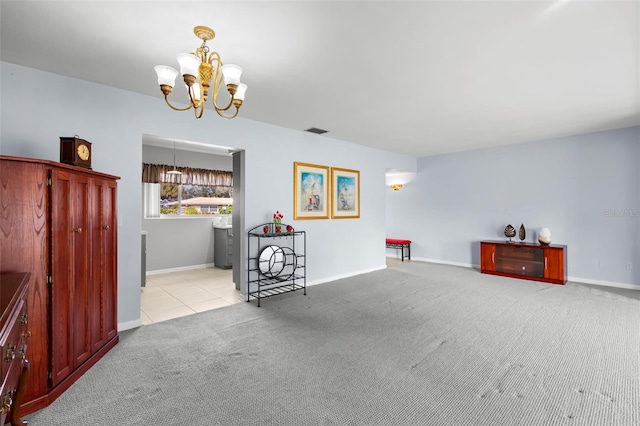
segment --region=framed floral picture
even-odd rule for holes
[[[329,167],[320,165],[294,162],[294,220],[307,219],[329,219],[329,206],[330,202],[329,193]]]
[[[360,218],[360,192],[359,171],[339,168],[331,168],[331,203],[332,207],[331,218]]]

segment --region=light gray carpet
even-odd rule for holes
[[[262,308],[248,302],[121,333],[121,342],[51,406],[27,417],[31,426],[82,425],[279,425],[640,425],[640,300],[572,283],[562,286],[484,275],[472,269],[412,262],[401,266],[311,287],[305,297],[300,291],[263,300]]]

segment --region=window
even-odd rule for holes
[[[185,168],[177,167],[183,174],[177,176],[166,173],[172,166],[143,164],[144,218],[167,216],[186,216],[207,215],[221,213],[230,213],[232,204],[232,185],[231,172],[201,169]]]
[[[158,184],[144,183],[145,217],[159,217],[165,215],[179,216],[216,214],[223,213],[231,213],[232,207],[232,199],[227,188],[220,188],[203,185],[187,185],[167,183],[163,184]]]

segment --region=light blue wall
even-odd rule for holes
[[[77,135],[92,142],[94,170],[121,176],[118,188],[118,322],[125,327],[139,322],[140,290],[141,172],[143,134],[232,147],[246,150],[245,177],[245,230],[268,220],[273,211],[279,210],[285,214],[284,222],[307,232],[308,282],[313,283],[385,267],[385,252],[383,243],[385,220],[384,173],[386,168],[416,171],[416,158],[347,143],[323,136],[281,128],[243,118],[224,120],[211,111],[206,111],[204,119],[196,120],[191,112],[178,113],[168,108],[160,97],[149,97],[101,85],[0,62],[1,104],[0,154],[59,161],[59,137]],[[294,161],[361,170],[361,219],[292,221],[293,165]],[[156,79],[150,69],[149,84],[156,87]]]
[[[592,283],[640,285],[640,127],[629,128],[423,158],[419,159],[416,180],[406,185],[398,193],[387,189],[387,233],[389,237],[412,239],[412,257],[468,265],[479,265],[479,241],[486,239],[504,239],[503,229],[510,222],[517,230],[523,223],[527,231],[527,242],[537,242],[537,233],[543,226],[551,229],[553,243],[568,245],[568,274],[570,278]]]
[[[177,166],[201,168],[213,170],[217,170],[232,171],[232,159],[231,155],[220,155],[194,151],[189,151],[177,149],[176,151],[175,162]],[[154,146],[142,145],[142,159],[143,163],[173,165],[174,157],[174,150],[171,148],[166,148]]]

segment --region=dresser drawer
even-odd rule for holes
[[[10,409],[15,407],[13,404],[17,391],[16,387],[19,381],[20,376],[22,372],[23,360],[16,356],[14,360],[10,363],[8,363],[8,370],[1,387],[0,388],[0,424],[4,425],[7,414]],[[26,354],[26,343],[22,348]]]
[[[20,408],[22,404],[29,375],[29,363],[27,359],[28,321],[27,291],[29,285],[30,273],[1,273],[0,278],[0,366],[2,373],[0,392],[0,425],[4,425],[6,419],[14,425],[21,425],[25,424],[20,418]]]
[[[19,300],[17,307],[9,317],[2,334],[0,341],[0,361],[2,365],[2,377],[6,377],[13,362],[20,362],[25,358],[27,330],[27,307],[24,300]]]

